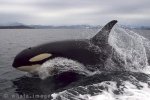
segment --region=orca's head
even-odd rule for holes
[[[17,69],[23,71],[30,72],[34,72],[34,70],[46,61],[51,58],[52,58],[52,54],[50,53],[45,52],[41,49],[43,48],[37,48],[39,49],[32,47],[34,48],[29,47],[31,48],[28,48],[19,53],[15,58],[13,63],[12,66]]]

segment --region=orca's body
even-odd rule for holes
[[[50,53],[52,54],[51,58],[60,57],[62,57],[75,60],[76,61],[77,61],[86,65],[92,65],[99,62],[99,60],[98,60],[100,53],[96,54],[98,51],[97,52],[91,49],[96,49],[96,47],[91,45],[89,40],[82,39],[80,40],[73,40],[59,41],[46,44],[33,48],[34,49],[41,48],[41,51],[44,52]],[[49,51],[51,52],[48,52]]]
[[[85,65],[94,65],[98,64],[102,66],[104,66],[103,65],[111,52],[111,47],[108,43],[108,39],[110,31],[117,22],[115,19],[104,26],[93,38],[89,39],[70,40],[60,41],[53,42],[41,45],[34,47],[29,48],[24,50],[16,56],[14,61],[13,66],[14,67],[20,70],[30,72],[37,67],[34,65],[40,65],[44,63],[46,61],[52,59],[56,57],[62,57],[74,60],[79,62]]]

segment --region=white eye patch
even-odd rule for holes
[[[30,62],[34,62],[43,60],[53,55],[48,53],[42,53],[44,54],[40,54],[31,58],[32,59],[29,59]]]

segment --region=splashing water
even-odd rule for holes
[[[122,70],[133,71],[138,71],[136,72],[143,71],[148,65],[147,53],[145,47],[150,48],[150,46],[148,46],[149,42],[146,38],[143,37],[132,31],[118,27],[115,27],[110,34],[108,43],[113,47],[114,51],[114,52],[110,58],[108,59],[110,60],[109,63],[113,63],[113,69],[115,66],[120,67],[119,70],[124,69]],[[118,61],[118,65],[114,64],[115,61]],[[112,64],[109,64],[109,66],[112,65]]]
[[[148,89],[148,85],[145,83],[139,82],[141,83],[139,83],[141,87],[139,90],[138,87],[130,82],[126,81],[124,82],[118,87],[116,82],[108,81],[106,81],[101,83],[85,86],[81,86],[74,88],[66,90],[62,92],[52,94],[53,99],[52,100],[84,100],[139,100],[143,99],[145,100],[149,100],[150,96],[149,91],[150,93],[150,89]]]
[[[57,57],[53,59],[45,62],[41,67],[37,69],[39,71],[37,71],[41,79],[44,79],[50,76],[56,75],[61,73],[69,71],[67,72],[73,72],[87,76],[92,75],[96,72],[90,72],[90,71],[86,69],[86,67],[82,64],[73,60],[61,57]]]

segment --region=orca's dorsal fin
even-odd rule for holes
[[[92,43],[96,44],[94,45],[99,45],[99,44],[103,45],[108,44],[108,42],[109,34],[114,25],[117,23],[117,20],[113,20],[111,21],[104,26],[93,38],[91,38]]]

